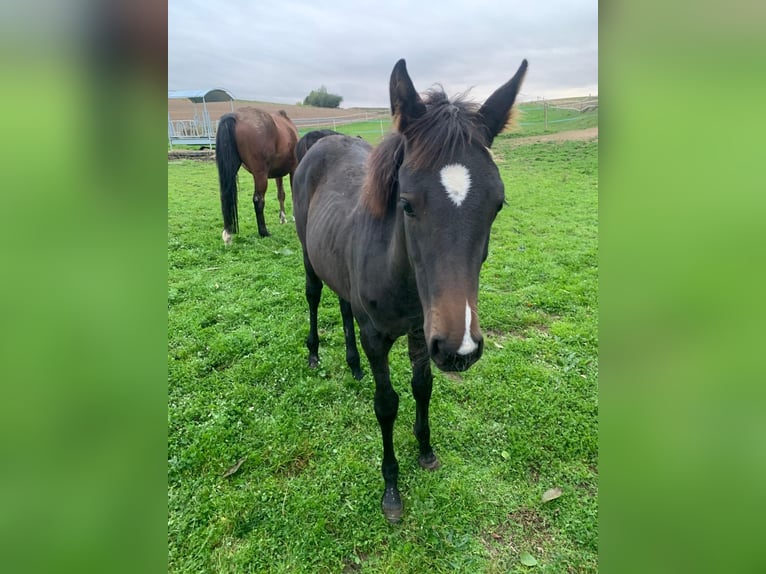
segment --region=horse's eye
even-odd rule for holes
[[[411,217],[414,216],[414,211],[409,201],[403,198],[399,200],[401,201],[400,202],[404,211],[406,215]]]

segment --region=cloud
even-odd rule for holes
[[[388,78],[395,62],[404,56],[415,85],[421,92],[439,82],[450,95],[472,88],[472,97],[481,101],[513,74],[523,58],[529,59],[530,68],[522,90],[523,99],[598,92],[598,4],[594,1],[554,1],[543,4],[484,0],[417,3],[395,0],[386,3],[337,0],[322,5],[300,1],[246,0],[207,2],[196,0],[170,0],[168,4],[168,88],[173,89],[224,87],[241,99],[295,103],[321,85],[345,98],[341,106],[388,106]]]

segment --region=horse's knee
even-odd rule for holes
[[[432,393],[433,382],[433,377],[430,368],[424,372],[417,375],[414,374],[411,384],[413,395],[416,401],[430,401]]]
[[[399,396],[393,388],[391,388],[383,392],[376,392],[374,402],[374,409],[376,416],[381,424],[385,422],[392,422],[397,417],[399,401]]]

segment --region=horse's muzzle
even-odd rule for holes
[[[483,350],[483,337],[476,342],[476,349],[467,354],[459,354],[456,349],[450,349],[446,340],[436,337],[431,340],[429,347],[430,356],[433,361],[440,370],[447,372],[461,372],[466,370],[478,360],[482,356]]]

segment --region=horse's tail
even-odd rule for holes
[[[226,114],[220,118],[216,138],[216,160],[219,177],[221,206],[224,223],[224,228],[232,233],[238,233],[237,190],[237,174],[242,162],[237,148],[235,136],[236,116],[232,114]]]

